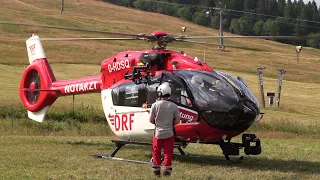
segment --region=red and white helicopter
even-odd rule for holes
[[[27,51],[30,65],[24,70],[20,86],[20,99],[28,111],[28,118],[42,123],[50,107],[58,97],[78,94],[95,93],[100,93],[104,112],[109,125],[112,130],[122,141],[115,141],[116,148],[109,157],[114,157],[118,150],[125,144],[146,144],[137,140],[151,138],[154,132],[154,125],[149,122],[149,109],[152,103],[157,100],[157,88],[161,83],[168,82],[173,90],[170,100],[179,106],[181,122],[175,126],[177,147],[181,154],[185,155],[181,147],[194,142],[220,145],[224,155],[228,160],[230,155],[239,155],[240,149],[244,148],[245,154],[257,155],[261,153],[260,140],[253,134],[243,134],[241,143],[231,142],[232,138],[241,134],[253,124],[262,118],[258,102],[241,77],[235,78],[226,73],[217,71],[195,57],[189,56],[182,52],[178,52],[166,49],[166,44],[174,41],[179,42],[204,43],[187,39],[221,38],[217,36],[172,36],[162,31],[155,31],[151,35],[119,33],[92,30],[94,32],[126,36],[130,38],[41,38],[33,34],[26,42]],[[56,80],[48,61],[40,40],[89,40],[142,40],[158,43],[151,50],[120,52],[104,60],[101,64],[101,75],[69,80]],[[48,26],[44,25],[31,25],[42,27],[86,31],[91,30]],[[228,36],[233,39],[239,36]],[[20,22],[19,25],[28,25]]]

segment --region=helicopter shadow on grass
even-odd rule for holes
[[[116,146],[114,143],[96,142],[92,142],[81,140],[79,141],[68,141],[65,143],[70,145],[77,146],[95,146],[99,147],[98,150],[110,152],[114,150]],[[130,145],[126,145],[122,147],[120,151],[123,150],[133,150],[146,151],[150,151],[151,153],[151,146],[146,146]]]
[[[204,155],[199,155],[187,154],[190,156],[180,156],[182,155],[175,156],[175,160],[179,162],[189,163],[201,165],[206,165],[204,166],[210,165],[214,166],[216,165],[230,167],[237,167],[244,168],[252,170],[267,171],[275,171],[299,173],[312,174],[320,174],[320,162],[315,162],[296,160],[272,159],[268,159],[263,157],[245,156],[243,160],[238,159],[241,156],[230,156],[231,160],[229,161],[225,160],[224,156]]]
[[[96,146],[101,148],[98,148],[98,150],[111,150],[115,148],[115,145],[113,144],[102,142],[93,142],[81,140],[79,141],[68,141],[65,143],[73,146]]]

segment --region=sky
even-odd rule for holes
[[[316,3],[319,8],[320,5],[320,0],[315,0]],[[306,4],[307,3],[310,1],[312,2],[312,0],[303,0]]]

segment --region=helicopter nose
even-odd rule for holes
[[[229,131],[244,131],[250,127],[256,120],[258,115],[260,115],[259,108],[258,108],[250,102],[249,101],[245,101],[242,103],[240,103],[232,108],[232,109],[228,112],[206,111],[202,113],[202,115],[205,121],[211,126],[217,129]]]

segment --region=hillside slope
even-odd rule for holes
[[[217,35],[218,31],[183,21],[183,20],[159,14],[139,11],[109,4],[101,1],[81,0],[79,4],[77,0],[65,1],[65,11],[64,15],[60,15],[61,0],[12,0],[2,2],[0,9],[0,20],[5,21],[44,24],[62,26],[134,33],[151,33],[152,31],[161,29],[171,34],[179,35],[181,26],[187,26],[187,35]],[[268,69],[264,72],[266,76],[276,77],[277,74],[276,67],[282,68],[288,71],[286,75],[285,79],[299,81],[320,83],[320,75],[317,71],[320,67],[320,50],[309,48],[303,48],[300,58],[300,63],[296,62],[295,47],[261,39],[234,39],[232,40],[225,40],[225,45],[234,45],[244,47],[248,49],[227,48],[228,51],[218,51],[217,47],[179,43],[170,44],[169,48],[174,49],[178,51],[182,50],[189,54],[193,55],[206,60],[213,68],[251,73],[255,73],[254,68],[265,65]],[[109,42],[86,41],[76,42],[43,42],[45,51],[50,62],[77,63],[85,63],[100,64],[102,60],[117,52],[129,49],[138,50],[149,49],[152,45],[149,43],[141,42],[107,41]],[[12,65],[23,64],[27,64],[27,57],[25,47],[25,40],[29,37],[30,33],[36,33],[43,37],[106,37],[101,34],[84,33],[69,31],[7,25],[0,25],[0,63]],[[211,42],[218,42],[218,40],[213,40]]]

